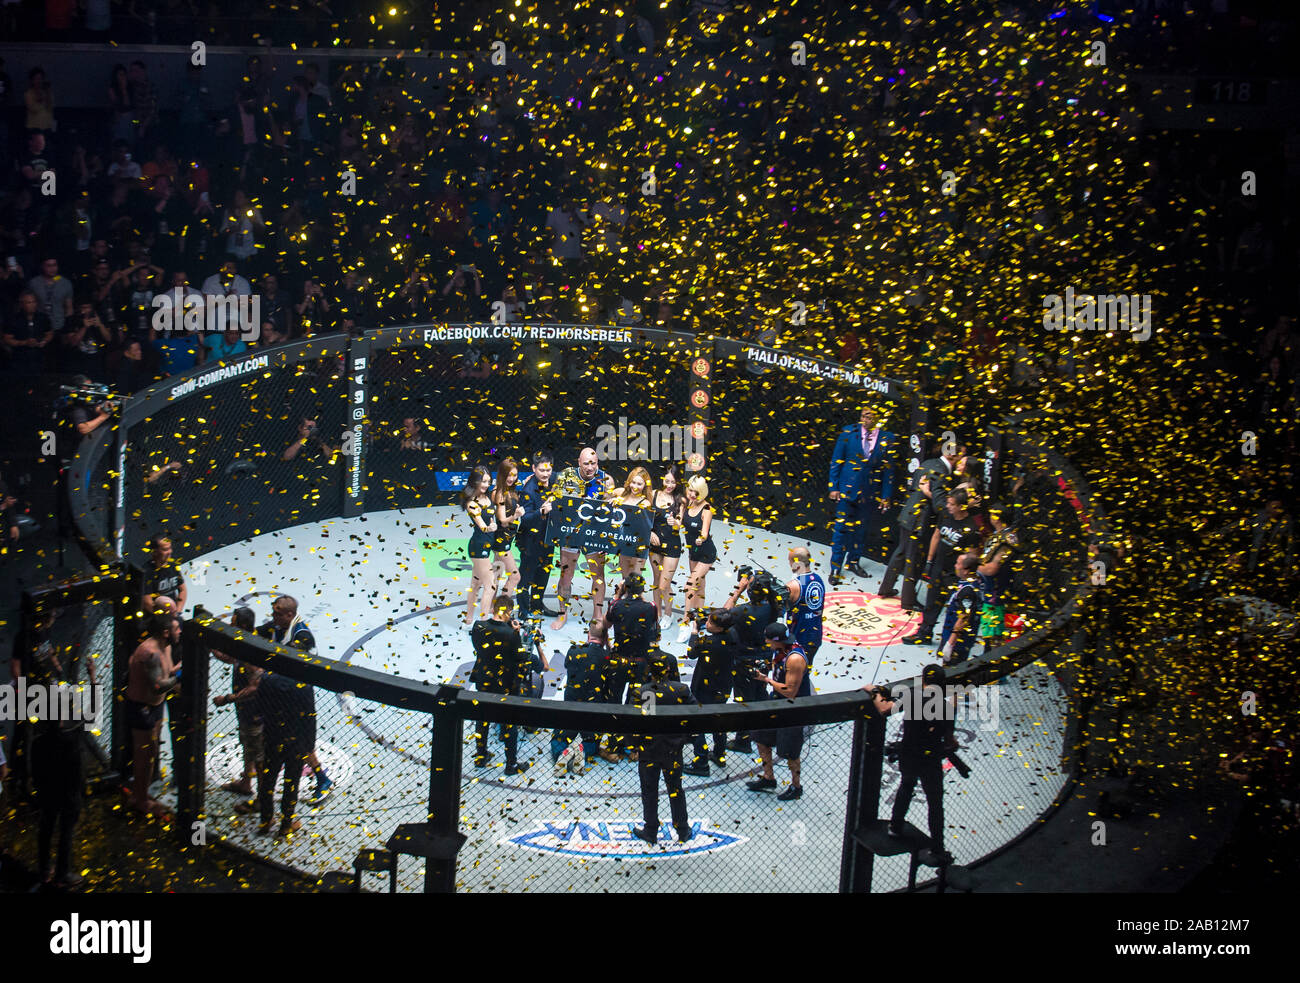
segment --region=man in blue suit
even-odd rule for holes
[[[893,496],[896,440],[895,434],[877,427],[876,411],[864,406],[858,424],[846,426],[840,433],[834,451],[829,475],[830,497],[836,504],[836,519],[833,533],[830,584],[839,585],[846,558],[848,571],[859,577],[867,576],[858,561],[865,552],[868,529],[882,527],[882,514]]]

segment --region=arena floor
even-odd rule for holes
[[[636,764],[599,762],[586,775],[552,778],[547,731],[521,737],[520,759],[535,761],[529,773],[507,779],[499,769],[475,770],[469,726],[466,732],[461,828],[469,838],[459,857],[459,890],[564,891],[833,891],[837,887],[851,736],[848,723],[815,728],[804,751],[803,798],[787,804],[745,790],[755,759],[734,753],[707,778],[687,776],[688,811],[698,836],[683,847],[664,826],[660,843],[649,847],[629,834],[641,820]],[[463,683],[474,660],[467,633],[459,627],[468,579],[466,518],[452,506],[378,513],[293,527],[210,553],[190,563],[190,601],[221,614],[245,602],[265,621],[274,595],[293,594],[324,656],[415,680]],[[213,709],[209,725],[208,832],[309,872],[349,870],[359,848],[381,845],[399,823],[423,821],[428,781],[428,717],[318,690],[318,754],[337,785],[319,807],[302,806],[303,831],[289,842],[255,835],[256,819],[234,814],[235,796],[218,788],[241,771],[233,709]],[[1066,780],[1059,767],[1066,707],[1059,687],[1046,670],[1031,666],[996,688],[998,697],[957,731],[975,773],[966,781],[949,772],[946,798],[950,848],[960,862],[973,862],[1024,831],[1052,801]],[[934,657],[932,650],[900,644],[916,617],[875,596],[881,568],[867,562],[868,581],[850,577],[827,597],[825,640],[812,675],[816,691],[829,692],[910,677]],[[800,541],[748,527],[714,523],[720,558],[707,580],[706,600],[715,605],[726,599],[741,564],[762,565],[786,578],[786,550]],[[580,601],[566,628],[545,634],[548,657],[558,670],[547,674],[547,698],[563,693],[563,653],[584,634],[590,601]],[[875,890],[892,890],[906,883],[906,858],[889,858],[876,863]],[[402,866],[399,889],[421,890],[421,863],[410,858]],[[678,656],[686,680],[693,667],[670,629],[663,646]],[[229,689],[229,668],[212,660],[212,691]],[[909,816],[914,825],[925,828],[924,796],[918,791]],[[829,547],[807,543],[813,551],[814,570],[827,571]],[[676,601],[682,603],[686,571],[678,569]],[[574,582],[577,596],[589,586],[581,572]],[[898,780],[887,764],[886,786]],[[367,887],[384,889],[377,874]]]

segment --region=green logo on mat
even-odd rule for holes
[[[458,576],[472,569],[471,562],[468,557],[468,538],[423,539],[419,541],[419,549],[425,576],[432,578],[445,578],[451,576]]]

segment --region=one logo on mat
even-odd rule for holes
[[[898,640],[912,629],[914,616],[902,610],[897,599],[882,599],[873,594],[855,591],[834,591],[827,594],[823,617],[823,640],[845,645],[873,647],[888,644]]]
[[[657,843],[650,844],[636,837],[633,832],[636,824],[627,822],[541,822],[531,829],[499,841],[501,845],[509,844],[539,852],[604,860],[658,860],[683,857],[726,849],[748,842],[746,837],[706,828],[707,822],[700,820],[692,824],[693,839],[683,842],[678,840],[670,824],[661,824]]]

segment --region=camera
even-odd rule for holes
[[[754,575],[754,569],[750,566],[746,565],[742,565],[738,567],[736,572],[737,582],[742,581]]]

